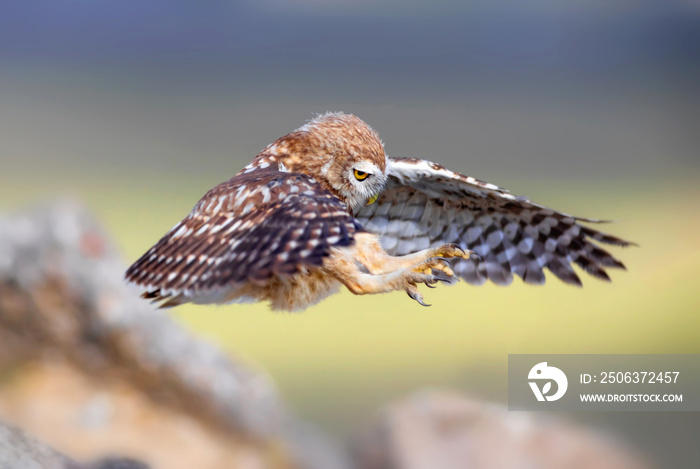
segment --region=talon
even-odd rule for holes
[[[464,250],[459,246],[451,243],[443,245],[435,250],[435,252],[438,256],[455,257],[460,257],[464,254]]]
[[[456,244],[449,244],[450,247],[457,250],[462,253],[459,257],[463,257],[466,253],[464,249],[460,246]]]
[[[438,280],[437,279],[434,275],[429,275],[427,279],[423,282],[426,286],[430,286],[436,284]]]
[[[443,272],[438,270],[435,274],[431,275],[430,277],[431,284],[435,284],[439,281],[446,283],[451,284],[453,279],[453,276],[447,276],[443,275],[442,276]]]
[[[442,257],[434,257],[430,259],[433,260],[440,261],[445,264],[446,264],[451,267],[452,266],[452,262],[451,259],[449,259]]]
[[[415,286],[412,286],[408,288],[407,287],[406,292],[410,298],[416,301],[421,305],[427,307],[432,305],[430,305],[425,303],[422,296]]]
[[[472,256],[474,256],[477,260],[478,261],[482,261],[483,259],[481,255],[476,251],[472,250],[467,250],[461,258],[468,259]]]

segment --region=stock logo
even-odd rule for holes
[[[559,399],[565,394],[568,387],[568,381],[566,375],[557,367],[547,366],[547,362],[542,362],[535,365],[528,374],[529,384],[534,394],[538,401],[555,401]],[[556,383],[556,392],[549,394],[552,390],[552,382]],[[542,382],[543,386],[540,388],[537,382]]]

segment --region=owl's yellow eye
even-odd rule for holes
[[[361,181],[366,179],[369,175],[369,173],[357,170],[354,170],[354,175],[357,180]]]

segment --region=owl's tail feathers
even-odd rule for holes
[[[181,293],[175,296],[169,295],[162,295],[160,289],[151,291],[147,291],[141,294],[141,298],[153,300],[150,303],[154,303],[163,302],[157,307],[162,308],[169,308],[177,306],[190,301],[187,297]]]
[[[147,291],[141,294],[141,298],[146,299],[154,299],[154,301],[158,301],[160,298],[160,289],[152,291]]]

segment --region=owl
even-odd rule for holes
[[[298,311],[318,302],[343,287],[355,294],[376,294],[402,290],[421,305],[426,305],[417,285],[453,284],[460,279],[477,286],[489,280],[500,285],[510,284],[515,274],[528,284],[543,284],[546,270],[570,285],[582,285],[572,263],[598,279],[610,280],[604,268],[624,268],[623,264],[599,245],[606,244],[625,246],[632,244],[585,225],[601,221],[576,217],[541,206],[495,185],[454,172],[427,160],[388,157],[377,133],[358,117],[341,113],[330,113],[319,116],[267,146],[240,173],[207,192],[189,213],[126,271],[126,279],[144,290],[143,296],[167,308],[189,302],[201,304],[267,301],[274,310]]]

